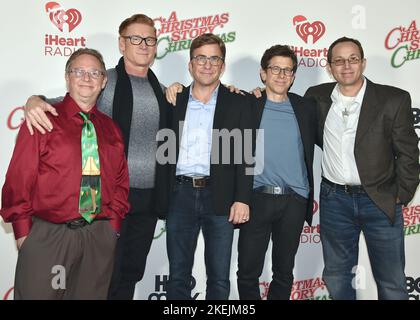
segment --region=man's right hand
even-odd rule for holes
[[[50,132],[53,128],[51,121],[47,118],[46,112],[49,112],[55,116],[58,116],[56,109],[46,102],[41,99],[40,97],[36,96],[31,96],[27,101],[24,108],[24,113],[26,121],[25,121],[28,129],[31,135],[35,134],[34,133],[32,126],[34,127],[43,134],[47,133],[44,129],[48,130]]]
[[[22,245],[23,245],[24,241],[26,240],[27,236],[23,236],[25,237],[22,237],[16,240],[16,242],[18,250],[20,250]]]

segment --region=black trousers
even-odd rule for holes
[[[295,258],[306,213],[308,200],[298,194],[284,195],[273,195],[254,192],[251,207],[250,220],[241,226],[238,241],[238,264],[237,281],[240,300],[261,300],[261,295],[259,285],[259,279],[263,270],[266,251],[271,237],[272,241],[272,268],[273,274],[269,289],[267,298],[274,300],[289,300],[293,281],[293,271]]]
[[[130,188],[129,201],[131,205],[130,211],[123,221],[121,229],[120,237],[117,242],[115,261],[111,283],[108,295],[108,299],[113,300],[129,300],[133,299],[136,283],[142,279],[144,274],[147,258],[152,243],[157,222],[157,216],[153,213],[154,193],[154,189],[136,189]]]

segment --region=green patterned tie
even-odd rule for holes
[[[86,221],[91,222],[95,219],[96,214],[100,213],[101,196],[100,173],[100,166],[96,133],[93,123],[89,119],[89,115],[82,112],[79,112],[84,121],[81,137],[82,163],[82,175],[79,204],[79,212]]]

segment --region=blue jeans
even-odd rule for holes
[[[167,300],[190,300],[192,287],[192,270],[198,236],[201,228],[203,234],[205,247],[205,262],[207,278],[206,300],[228,300],[230,291],[230,283],[229,279],[233,236],[233,224],[228,221],[228,215],[218,216],[213,210],[210,187],[194,188],[188,183],[177,183],[171,201],[166,224],[167,232],[167,248],[169,263],[169,280],[167,284]]]
[[[356,300],[356,291],[351,282],[355,276],[353,267],[358,265],[358,245],[360,232],[363,231],[374,278],[377,285],[379,299],[396,300],[407,300],[408,296],[404,271],[405,263],[403,221],[401,205],[396,205],[396,212],[395,223],[391,224],[389,219],[382,210],[378,208],[366,193],[358,193],[350,194],[322,182],[320,196],[320,232],[325,266],[323,273],[323,278],[333,299],[342,300]]]

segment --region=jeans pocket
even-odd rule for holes
[[[332,188],[328,185],[323,182],[321,182],[320,195],[320,197],[328,198],[328,197],[331,193],[332,192]]]
[[[23,249],[26,248],[27,244],[28,246],[32,240],[34,232],[34,228],[35,224],[33,224],[26,238],[21,245],[20,250],[19,248],[18,253],[22,252]]]
[[[395,223],[399,223],[404,224],[403,210],[401,209],[403,208],[402,204],[396,204],[395,207]]]
[[[296,193],[293,193],[293,198],[299,202],[305,204],[307,204],[308,200],[308,199]]]

